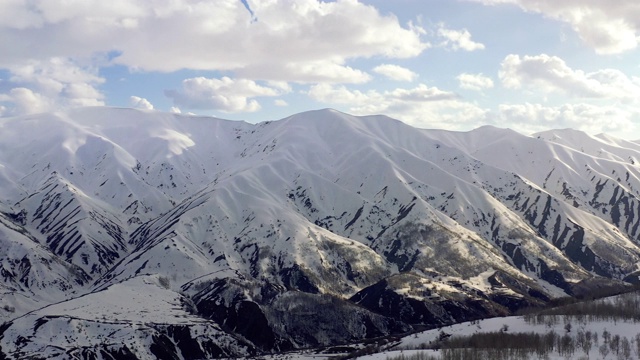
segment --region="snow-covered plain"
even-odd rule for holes
[[[506,332],[514,334],[521,333],[533,333],[543,335],[553,331],[561,336],[568,334],[575,342],[578,332],[590,331],[598,334],[599,341],[592,344],[589,351],[585,352],[578,348],[569,358],[575,359],[585,356],[591,359],[603,359],[603,355],[598,351],[604,340],[601,335],[606,331],[611,335],[629,339],[634,349],[636,344],[634,338],[640,331],[640,323],[632,321],[600,321],[578,322],[574,319],[570,321],[572,325],[571,331],[567,332],[565,328],[566,324],[560,316],[560,320],[551,325],[539,324],[535,325],[528,323],[521,317],[512,317],[496,318],[458,324],[424,332],[403,338],[401,342],[390,350],[358,357],[360,359],[387,359],[402,355],[409,356],[420,353],[438,357],[442,355],[439,350],[423,350],[419,348],[425,344],[434,344],[442,332],[454,336],[467,336],[480,333],[495,332],[501,332],[506,326]],[[565,359],[568,357],[560,354],[556,351],[552,351],[545,359]],[[632,351],[630,359],[639,359],[638,355]],[[610,351],[608,356],[613,359],[618,356]],[[537,358],[533,352],[529,358]]]

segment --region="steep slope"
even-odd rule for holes
[[[155,354],[158,349],[190,359],[179,344],[193,343],[199,356],[240,355],[338,343],[409,331],[416,326],[433,326],[508,313],[524,307],[543,304],[554,298],[627,288],[640,281],[639,208],[640,171],[634,163],[640,146],[619,140],[565,131],[524,136],[509,130],[486,127],[463,133],[416,129],[384,116],[355,117],[332,110],[310,111],[277,121],[257,124],[126,109],[86,108],[60,113],[1,120],[0,155],[0,245],[8,250],[1,254],[4,325],[0,329],[0,347],[6,354],[36,354],[57,343],[49,356],[71,353],[84,357],[121,353]],[[113,330],[127,347],[107,345],[100,331],[79,331],[90,324]],[[132,326],[131,310],[148,312],[135,320],[155,326]],[[133,301],[129,304],[112,303],[118,292]],[[56,339],[43,335],[55,328],[62,333]],[[160,303],[141,301],[147,296],[157,296]]]
[[[622,278],[627,274],[626,281],[637,281],[635,275],[637,262],[627,256],[635,253],[639,239],[638,196],[640,168],[633,163],[639,149],[637,144],[603,137],[594,137],[572,130],[556,130],[527,137],[508,130],[484,128],[467,133],[440,132],[437,136],[447,144],[465,144],[464,151],[480,161],[519,175],[540,189],[542,196],[534,203],[522,198],[522,192],[509,191],[507,196],[520,211],[543,234],[553,234],[552,238],[556,243],[559,236],[574,243],[563,244],[573,255],[575,262],[579,259],[588,270],[601,274]],[[575,254],[577,248],[583,248],[577,241],[584,231],[588,250],[585,254]],[[499,134],[486,143],[480,140],[487,137],[488,130]],[[558,214],[554,214],[552,204],[560,204],[563,208]],[[608,238],[607,242],[598,242],[599,238]],[[599,259],[608,258],[601,266]],[[575,229],[573,240],[568,236]],[[611,267],[606,263],[619,265]],[[561,218],[569,214],[566,220]]]
[[[90,282],[90,277],[80,268],[62,260],[47,248],[39,244],[37,240],[31,236],[25,228],[15,223],[14,219],[4,213],[0,213],[0,295],[0,322],[23,314],[29,311],[48,305],[52,302],[65,300],[77,293],[76,289],[86,285]]]
[[[82,268],[88,275],[99,274],[110,268],[114,261],[127,251],[126,236],[126,231],[118,217],[113,215],[115,209],[106,206],[75,187],[65,179],[61,177],[54,171],[49,179],[34,193],[14,205],[14,210],[19,211],[18,221],[43,244],[47,246],[50,251],[61,257],[66,261]]]

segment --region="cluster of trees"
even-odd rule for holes
[[[524,359],[548,359],[552,354],[561,356],[567,359],[589,359],[593,357],[599,359],[612,359],[623,360],[640,359],[640,333],[630,340],[626,336],[614,335],[605,329],[600,336],[597,332],[585,331],[578,331],[575,337],[567,333],[559,334],[552,330],[545,334],[532,333],[508,333],[503,331],[473,334],[468,336],[458,336],[445,339],[437,346],[440,350],[441,357],[437,357],[424,353],[418,353],[406,356],[402,355],[390,358],[388,360],[485,360],[490,359],[501,360]]]
[[[624,360],[633,359],[633,355],[640,359],[640,333],[630,340],[626,336],[613,335],[605,329],[600,337],[597,332],[586,331],[578,331],[575,337],[568,333],[561,335],[552,330],[546,334],[530,333],[511,333],[499,332],[480,333],[462,337],[453,337],[448,339],[441,344],[443,359],[480,359],[483,355],[485,359],[526,359],[531,356],[540,359],[546,359],[552,353],[571,359],[581,356],[588,359],[591,354],[597,352],[600,359],[605,359],[610,355],[617,359]]]
[[[536,313],[524,315],[524,320],[531,324],[539,324],[548,323],[555,320],[555,316],[570,317],[574,318],[579,322],[610,321],[625,321],[640,322],[640,292],[630,292],[610,298],[592,301],[587,301],[575,303],[559,307],[543,310]]]
[[[552,329],[544,334],[531,332],[525,333],[509,333],[506,325],[499,331],[478,333],[466,336],[441,336],[435,345],[431,344],[431,348],[440,350],[440,358],[424,353],[388,358],[392,360],[476,360],[547,359],[552,355],[560,356],[569,359],[604,359],[623,360],[640,359],[640,333],[630,337],[610,333],[606,328],[601,332],[585,330],[585,326],[577,326],[575,331],[572,322],[586,325],[590,322],[640,322],[640,292],[636,291],[605,299],[573,303],[524,315],[524,320],[530,325],[544,325]],[[558,334],[555,330],[560,323],[564,323],[564,331]]]
[[[436,356],[431,355],[424,352],[419,352],[409,355],[407,355],[401,354],[397,356],[387,358],[387,360],[441,360],[441,358]],[[485,360],[487,359],[482,359]]]

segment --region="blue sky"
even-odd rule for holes
[[[205,115],[255,122],[282,118],[301,111],[329,107],[356,115],[385,114],[421,128],[438,128],[463,131],[487,124],[530,133],[555,128],[576,128],[595,134],[603,132],[629,139],[640,139],[640,3],[632,0],[361,0],[320,1],[316,0],[111,0],[7,0],[0,2],[0,48],[11,50],[0,52],[0,116],[13,116],[83,106],[133,107]]]

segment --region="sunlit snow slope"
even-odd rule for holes
[[[211,118],[112,108],[85,108],[59,113],[0,119],[0,322],[0,354],[10,357],[108,358],[117,356],[194,358],[247,355],[304,347],[330,345],[489,316],[508,314],[520,308],[544,304],[554,298],[612,291],[640,283],[640,144],[565,129],[526,136],[509,130],[487,127],[464,133],[417,129],[384,116],[356,117],[330,110],[301,113],[282,120],[257,124]]]

